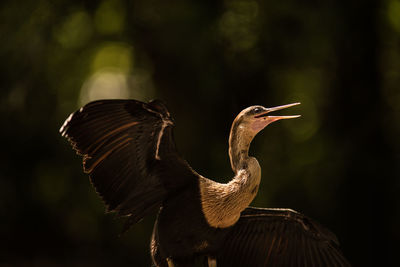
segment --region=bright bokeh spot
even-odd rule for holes
[[[130,94],[128,89],[127,76],[124,74],[118,72],[106,71],[96,73],[92,76],[84,83],[82,87],[79,101],[81,106],[91,101],[102,99],[122,99],[129,98]]]
[[[126,44],[122,43],[107,43],[99,48],[95,54],[91,66],[92,72],[100,71],[107,68],[111,68],[115,69],[119,72],[127,74],[132,68],[133,62],[132,63],[133,57],[132,55],[133,51],[132,47]]]
[[[125,43],[116,42],[102,44],[95,52],[91,63],[90,74],[82,86],[79,101],[79,105],[83,105],[91,101],[102,99],[122,99],[133,98],[143,100],[147,100],[153,97],[154,93],[154,87],[152,83],[152,79],[149,71],[138,68],[134,68],[133,59],[133,48]]]

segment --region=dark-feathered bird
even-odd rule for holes
[[[61,134],[69,140],[76,151],[83,156],[83,164],[84,172],[89,174],[92,184],[105,203],[108,211],[115,212],[119,216],[128,216],[125,230],[153,211],[159,209],[158,216],[155,224],[150,247],[154,264],[158,266],[219,266],[351,266],[339,251],[337,238],[328,230],[309,218],[291,209],[268,209],[248,207],[257,193],[261,177],[261,170],[258,162],[255,158],[248,155],[249,146],[256,134],[269,124],[280,119],[295,118],[299,116],[269,116],[270,112],[297,105],[297,103],[271,108],[252,106],[241,111],[234,121],[231,130],[229,140],[229,154],[231,165],[235,175],[231,181],[225,184],[208,179],[195,172],[184,159],[180,157],[176,150],[172,134],[174,122],[165,105],[160,101],[145,103],[134,100],[101,100],[89,103],[71,115],[60,129]]]

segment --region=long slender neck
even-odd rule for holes
[[[240,186],[232,186],[231,191],[241,195],[245,198],[247,197],[250,204],[257,192],[261,177],[261,169],[257,159],[248,155],[250,144],[256,133],[246,128],[246,126],[235,120],[232,126],[229,139],[229,155],[232,169],[236,175],[233,178],[228,184]],[[251,187],[251,195],[246,194],[248,191]]]
[[[242,169],[244,169],[248,166],[248,162],[250,159],[248,155],[249,147],[251,142],[254,137],[254,135],[245,130],[245,128],[237,122],[235,121],[231,129],[229,140],[229,154],[232,170],[236,173]]]
[[[202,177],[199,179],[201,196],[201,200],[203,213],[209,225],[213,227],[220,228],[228,227],[236,223],[240,216],[240,214],[252,201],[258,192],[258,188],[261,178],[261,169],[257,160],[253,157],[249,157],[248,152],[250,144],[255,134],[248,129],[236,119],[233,124],[230,134],[229,143],[229,154],[232,168],[235,174],[232,180],[226,184],[221,184]]]
[[[240,216],[240,214],[253,200],[257,193],[261,177],[261,169],[256,158],[248,156],[248,152],[251,141],[254,136],[249,132],[235,120],[231,130],[229,141],[229,154],[232,168],[235,174],[232,180],[226,184],[221,184],[205,178],[199,179],[201,196],[202,207],[203,213],[209,225],[213,227],[220,228],[228,227],[236,223]]]

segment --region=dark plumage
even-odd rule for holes
[[[177,153],[172,134],[173,119],[164,104],[158,100],[147,103],[134,100],[102,100],[89,103],[71,115],[60,129],[61,134],[69,140],[77,153],[83,156],[83,169],[89,176],[94,187],[107,206],[107,211],[115,212],[119,216],[128,216],[124,231],[153,211],[159,209],[151,243],[151,252],[154,263],[158,266],[315,266],[350,266],[339,250],[336,237],[329,231],[307,217],[289,209],[263,209],[247,207],[256,194],[261,176],[261,170],[256,159],[247,155],[248,148],[254,136],[268,124],[279,119],[292,118],[297,116],[267,116],[268,112],[288,107],[295,104],[269,109],[259,106],[250,107],[239,114],[232,127],[230,139],[230,157],[235,176],[229,184],[219,184],[196,173]]]

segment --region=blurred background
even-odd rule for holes
[[[176,121],[175,136],[178,150],[200,174],[225,182],[232,176],[227,152],[229,130],[234,117],[245,107],[256,104],[268,107],[295,102],[303,104],[279,114],[302,114],[300,119],[279,122],[270,126],[255,138],[251,147],[251,154],[257,157],[262,167],[263,177],[259,193],[252,205],[264,207],[290,207],[316,219],[336,233],[346,256],[356,266],[389,266],[398,264],[400,211],[400,0],[367,1],[298,1],[292,0],[270,1],[248,0],[215,1],[109,0],[97,1],[3,0],[0,7],[0,132],[2,141],[0,157],[0,266],[150,266],[149,243],[155,214],[134,226],[126,235],[118,237],[123,224],[111,214],[104,214],[104,207],[82,170],[81,160],[58,131],[68,115],[89,101],[106,98],[131,98],[146,101],[157,98],[165,101]]]

